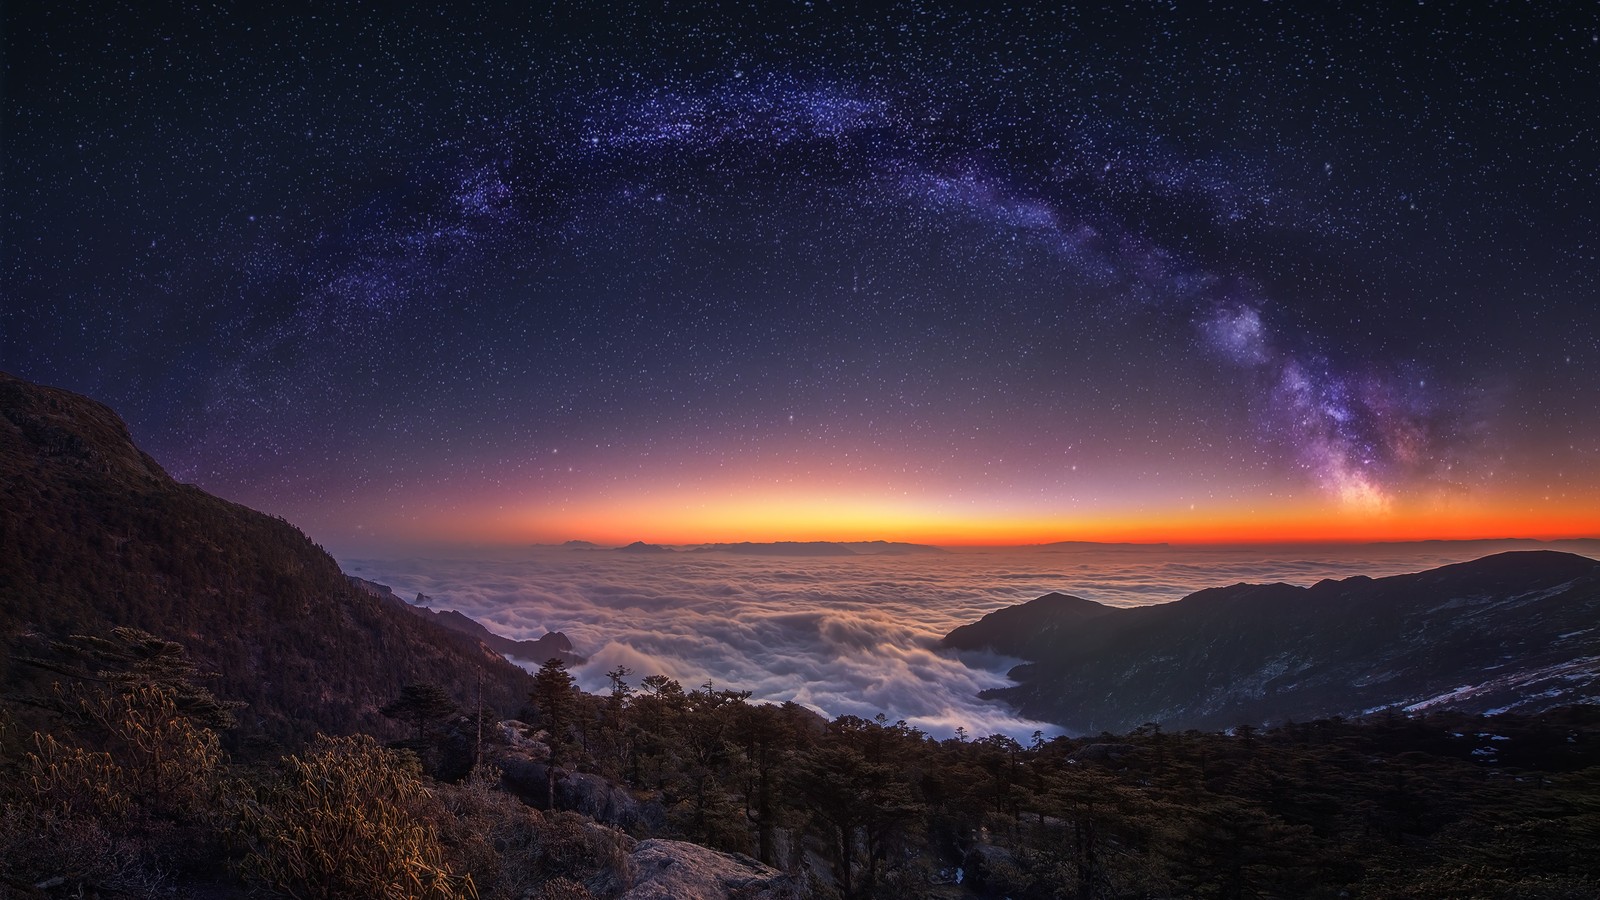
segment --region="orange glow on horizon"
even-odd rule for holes
[[[498,544],[557,543],[574,538],[615,546],[638,540],[667,545],[752,541],[900,541],[950,547],[1014,546],[1069,541],[1196,544],[1273,544],[1525,538],[1544,540],[1600,536],[1600,511],[1590,504],[1544,504],[1541,510],[1526,502],[1465,502],[1372,512],[1305,500],[1199,508],[1100,509],[1054,512],[967,501],[832,495],[799,491],[732,498],[689,492],[604,499],[535,509],[463,510],[423,518],[400,532],[404,538]]]

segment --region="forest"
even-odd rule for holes
[[[381,708],[401,737],[388,741],[355,732],[320,736],[299,746],[229,745],[240,704],[214,695],[180,644],[127,627],[99,637],[77,636],[12,661],[35,672],[32,693],[8,695],[0,715],[0,879],[13,896],[197,896],[573,898],[627,896],[631,849],[652,837],[685,841],[727,853],[769,876],[743,896],[845,898],[907,897],[1125,898],[1204,897],[1589,898],[1600,883],[1600,708],[1579,705],[1535,716],[1391,713],[1207,733],[1165,731],[1153,723],[1124,734],[1015,740],[1005,735],[933,737],[901,722],[845,716],[829,721],[798,705],[753,703],[745,691],[613,669],[607,693],[581,692],[559,659],[542,666],[513,721],[425,681],[409,684]]]

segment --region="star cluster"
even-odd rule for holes
[[[896,538],[930,540],[1571,535],[1600,529],[1600,367],[1594,121],[1579,96],[1600,78],[1600,12],[1564,5],[1487,9],[1471,3],[1318,11],[1272,6],[997,7],[976,13],[924,2],[850,11],[805,4],[496,5],[402,16],[350,4],[273,9],[96,3],[10,12],[5,33],[5,257],[0,367],[106,400],[177,477],[290,518],[327,543],[405,537],[531,540]]]

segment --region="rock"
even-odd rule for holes
[[[631,831],[642,829],[647,833],[663,829],[666,825],[665,811],[658,802],[641,803],[624,787],[614,784],[599,776],[585,773],[570,773],[557,782],[557,803],[561,808],[575,811],[605,824]]]
[[[967,851],[959,868],[960,878],[959,883],[981,895],[1005,895],[1024,882],[1017,860],[1009,850],[990,843],[978,843]]]
[[[542,809],[546,807],[547,769],[544,762],[527,753],[517,752],[498,754],[491,758],[492,763],[501,770],[501,785],[509,793],[531,806]]]
[[[716,898],[739,898],[743,900],[799,900],[799,890],[792,877],[744,855],[721,852],[687,842],[653,839],[640,842],[629,857],[630,867],[634,874],[632,885],[622,896],[622,900],[694,900]]]
[[[665,810],[658,801],[641,802],[628,790],[597,775],[570,771],[557,767],[554,804],[557,809],[575,812],[616,828],[647,833],[662,830],[666,824]],[[548,767],[545,760],[521,753],[502,753],[491,760],[501,769],[504,788],[529,805],[539,809],[547,808]]]
[[[520,721],[512,719],[502,721],[498,724],[501,741],[512,750],[532,756],[541,757],[548,755],[548,746],[532,737],[538,729]]]

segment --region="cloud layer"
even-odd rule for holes
[[[343,560],[346,571],[392,586],[408,599],[425,592],[435,608],[456,608],[509,638],[536,638],[548,630],[565,632],[590,662],[575,672],[585,689],[603,690],[606,671],[623,664],[639,677],[660,672],[692,687],[706,683],[751,691],[756,700],[799,702],[828,716],[886,714],[943,737],[962,726],[975,735],[1002,732],[1022,739],[1051,726],[1017,717],[1003,706],[977,699],[978,691],[1008,683],[1003,675],[1016,660],[955,655],[937,648],[940,636],[995,609],[1059,590],[1120,607],[1170,601],[1198,589],[1244,581],[1286,581],[1305,585],[1327,577],[1395,574],[1473,558],[1495,550],[1480,543],[1429,546],[1254,550],[1163,548],[957,552],[939,555],[797,559],[680,554],[643,556],[600,551],[541,548],[404,558]]]

